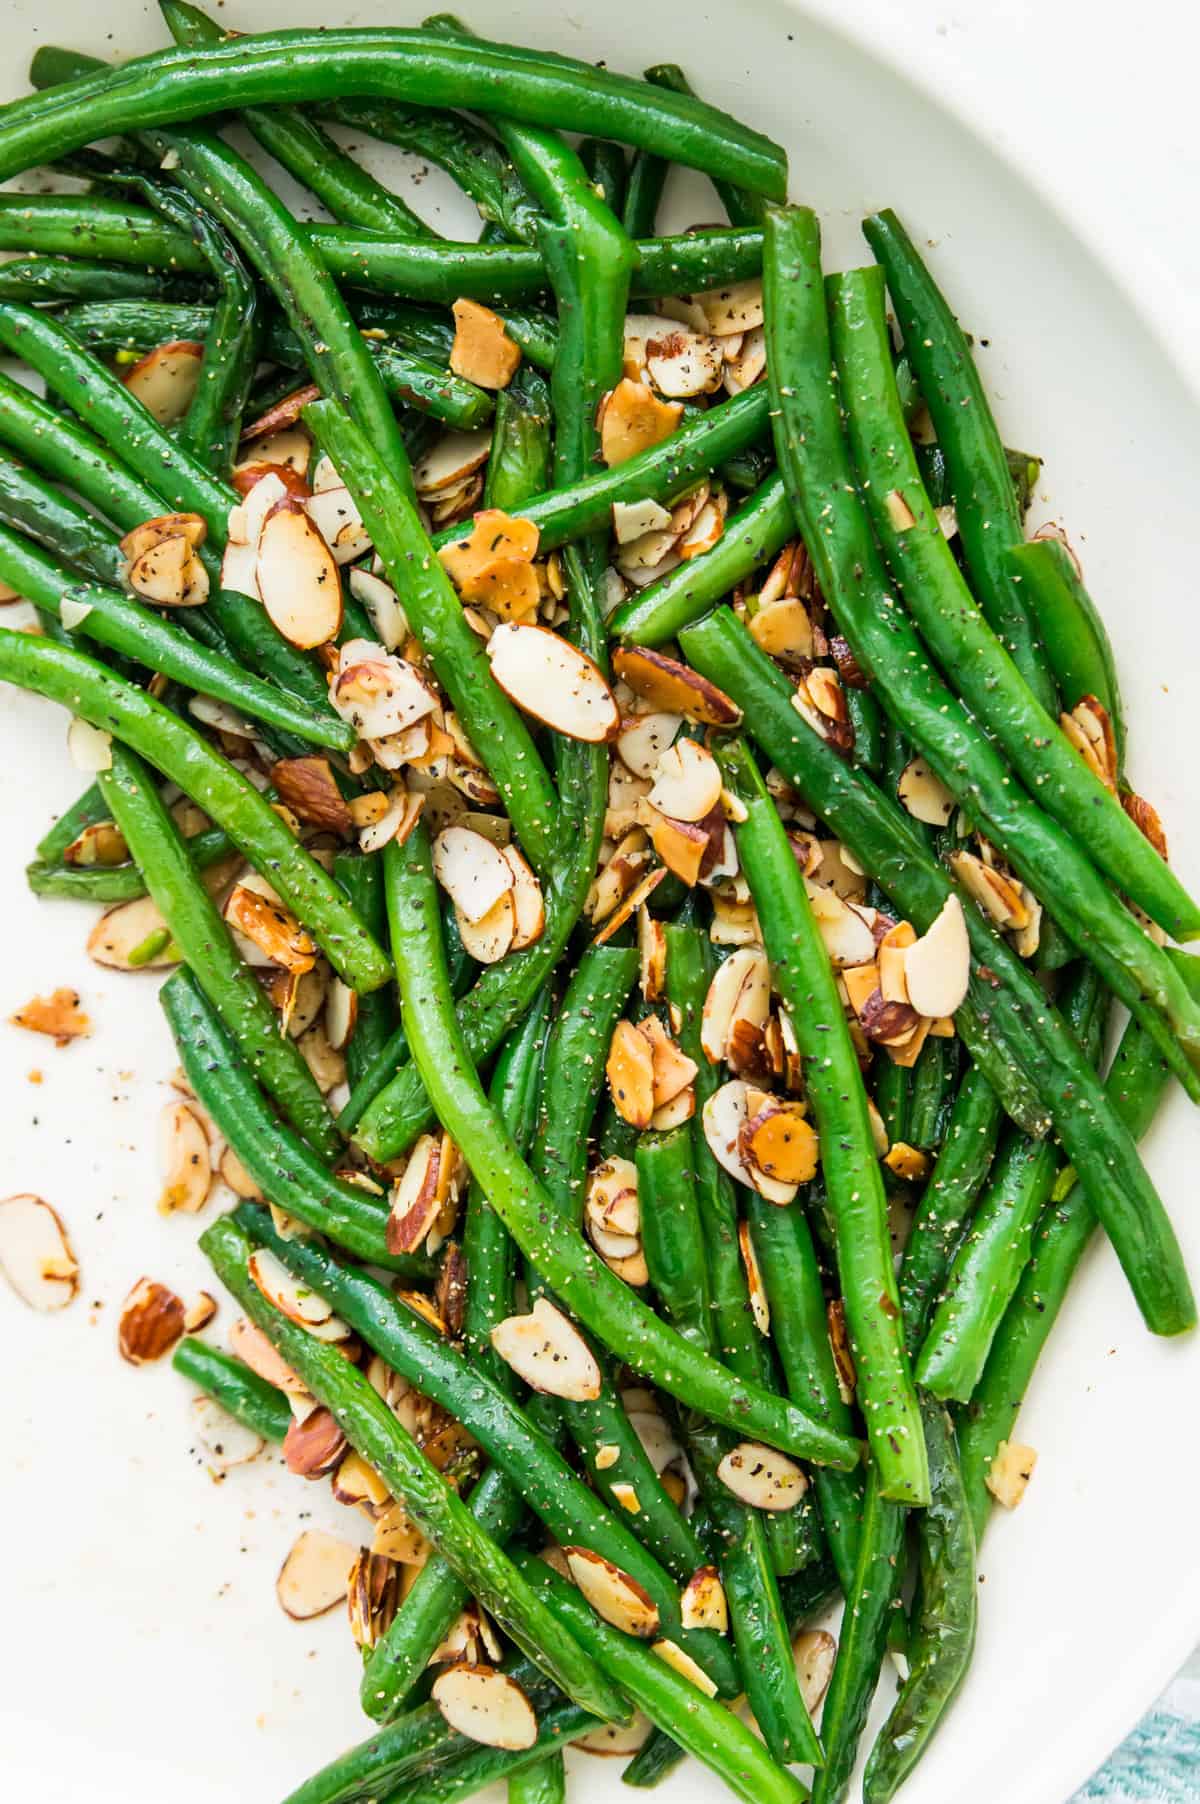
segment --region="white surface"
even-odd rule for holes
[[[1162,809],[1180,870],[1200,881],[1200,841],[1191,796],[1198,640],[1191,533],[1199,475],[1194,394],[1161,345],[1194,355],[1182,336],[1198,258],[1191,223],[1194,22],[1168,4],[1142,5],[1133,31],[1077,0],[973,0],[950,7],[923,0],[698,8],[675,0],[557,13],[478,0],[469,11],[478,28],[638,68],[660,59],[682,60],[705,93],[782,139],[792,154],[792,192],[822,208],[831,265],[866,259],[856,220],[870,207],[892,203],[922,239],[967,325],[989,343],[983,364],[1007,437],[1048,460],[1032,523],[1055,516],[1073,531],[1117,645],[1132,725],[1134,780]],[[84,1292],[67,1315],[41,1320],[0,1293],[7,1575],[0,1717],[7,1791],[49,1804],[270,1800],[368,1727],[355,1706],[357,1662],[341,1615],[304,1627],[284,1620],[273,1599],[273,1575],[308,1510],[350,1535],[352,1517],[266,1462],[213,1487],[189,1448],[186,1388],[167,1370],[132,1371],[116,1357],[115,1321],[123,1294],[143,1271],[193,1294],[206,1278],[189,1220],[157,1218],[156,1116],[174,1059],[154,1001],[155,979],[100,972],[81,955],[92,911],[28,896],[19,869],[50,814],[82,786],[66,760],[62,714],[5,690],[0,699],[10,854],[0,872],[7,940],[0,1017],[35,993],[74,982],[100,1027],[96,1039],[64,1049],[0,1026],[0,1076],[8,1102],[0,1151],[0,1194],[35,1188],[62,1210],[83,1265]],[[1037,1474],[1019,1515],[993,1523],[982,1555],[980,1651],[950,1723],[904,1794],[908,1804],[1060,1804],[1148,1705],[1194,1644],[1200,1613],[1195,1547],[1197,1344],[1162,1345],[1143,1334],[1110,1254],[1099,1248],[1075,1289],[1021,1422],[1021,1435],[1041,1450]],[[25,0],[10,12],[8,86],[20,90],[28,47],[47,39],[111,54],[161,42],[151,6]],[[1155,1129],[1147,1152],[1200,1274],[1200,1222],[1191,1197],[1187,1105],[1176,1100]],[[230,25],[330,21],[327,9],[247,0]],[[590,1804],[612,1794],[620,1767],[576,1758],[571,1795]],[[716,1798],[716,1786],[692,1764],[659,1793],[667,1802]],[[682,203],[684,217],[710,217],[698,185]],[[364,5],[337,16],[351,22],[398,15]],[[444,192],[432,181],[412,194],[418,208]],[[841,37],[812,21],[837,15]]]

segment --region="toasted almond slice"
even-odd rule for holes
[[[753,1179],[741,1153],[741,1131],[748,1117],[748,1098],[751,1087],[744,1080],[734,1079],[720,1086],[707,1100],[702,1110],[702,1122],[706,1143],[719,1164],[738,1182],[753,1188]]]
[[[313,969],[317,955],[316,943],[291,912],[278,900],[265,896],[243,881],[234,885],[223,910],[224,919],[241,936],[257,948],[269,962],[293,973],[302,974]]]
[[[363,739],[381,742],[433,714],[439,703],[436,694],[412,663],[361,640],[341,648],[339,670],[329,693],[335,711],[352,725]]]
[[[615,1109],[622,1118],[640,1130],[648,1129],[654,1110],[654,1060],[652,1043],[631,1022],[621,1020],[613,1034],[606,1062],[606,1076]]]
[[[325,1005],[325,1030],[330,1046],[336,1051],[342,1052],[352,1039],[357,1021],[358,1007],[358,994],[336,976],[331,979]]]
[[[756,1252],[753,1245],[749,1223],[743,1220],[739,1222],[738,1233],[739,1247],[746,1275],[749,1300],[756,1327],[766,1337],[770,1331],[770,1313],[768,1300]]]
[[[84,827],[63,853],[63,862],[77,868],[114,867],[129,862],[128,846],[119,829],[110,821],[98,821]]]
[[[636,1711],[628,1724],[603,1723],[572,1741],[571,1747],[590,1755],[601,1757],[629,1756],[639,1751],[649,1737],[653,1726],[647,1717]]]
[[[261,599],[257,581],[257,553],[255,545],[241,542],[230,537],[222,555],[220,586],[222,590],[240,594],[260,603]]]
[[[793,1101],[781,1101],[767,1095],[742,1127],[740,1145],[743,1158],[754,1177],[764,1176],[787,1188],[810,1181],[816,1172],[819,1161],[819,1142],[816,1132],[803,1116],[802,1106]]]
[[[829,1632],[822,1630],[806,1630],[796,1636],[793,1646],[802,1698],[810,1716],[814,1716],[826,1693],[832,1676],[837,1650],[837,1642]]]
[[[341,834],[349,834],[353,826],[350,810],[338,787],[328,758],[318,755],[277,760],[271,767],[271,778],[281,800],[306,824]]]
[[[208,1200],[213,1176],[208,1138],[201,1121],[193,1109],[184,1101],[166,1105],[160,1117],[160,1144],[164,1184],[157,1204],[160,1213],[198,1212]]]
[[[833,891],[806,879],[806,888],[810,905],[827,952],[836,969],[874,963],[875,943],[871,925],[857,906],[844,900]]]
[[[702,825],[670,818],[654,807],[647,797],[639,803],[639,817],[645,826],[655,850],[665,866],[690,888],[699,881],[710,846],[709,835]]]
[[[0,1200],[0,1271],[24,1304],[44,1314],[60,1310],[72,1302],[78,1291],[79,1267],[62,1220],[53,1207],[32,1193],[22,1193]]]
[[[166,540],[182,536],[193,549],[204,543],[207,533],[207,525],[202,516],[194,513],[177,512],[157,516],[140,523],[125,533],[119,542],[121,552],[133,563],[145,552]]]
[[[507,334],[503,320],[490,309],[471,299],[458,299],[452,308],[456,329],[448,365],[453,373],[484,388],[503,389],[509,385],[521,361],[521,351]]]
[[[615,1235],[636,1239],[640,1234],[640,1223],[636,1167],[631,1160],[615,1155],[605,1160],[592,1171],[587,1181],[585,1209],[589,1220]]]
[[[638,1030],[649,1042],[652,1052],[653,1101],[655,1110],[662,1108],[692,1084],[697,1072],[697,1065],[681,1049],[666,1031],[658,1017],[650,1014],[639,1025]]]
[[[329,642],[340,631],[342,620],[342,591],[334,553],[302,504],[290,498],[279,501],[266,518],[258,543],[255,576],[267,615],[283,636],[298,649],[311,649]]]
[[[223,1477],[227,1472],[256,1458],[266,1445],[264,1438],[242,1422],[211,1397],[202,1394],[192,1399],[191,1410],[193,1428],[197,1439],[204,1450],[208,1467],[214,1477]]]
[[[613,1563],[591,1550],[576,1546],[565,1546],[563,1550],[571,1578],[588,1602],[603,1619],[624,1632],[641,1639],[648,1639],[658,1632],[660,1621],[658,1609],[643,1587]]]
[[[622,1508],[633,1514],[639,1513],[641,1507],[637,1493],[633,1485],[623,1481],[618,1481],[610,1486],[612,1497]]]
[[[503,557],[488,565],[462,584],[460,592],[464,601],[488,609],[503,622],[527,622],[536,615],[540,604],[541,594],[537,571],[530,563]]]
[[[504,893],[487,913],[477,922],[469,922],[461,912],[456,910],[456,918],[464,949],[479,963],[486,965],[498,963],[512,950],[517,930],[514,892],[510,890]]]
[[[901,773],[897,786],[897,794],[901,803],[914,818],[929,825],[940,828],[949,822],[956,806],[955,798],[934,774],[920,756],[914,756]]]
[[[651,1130],[655,1132],[667,1132],[692,1119],[695,1113],[695,1086],[690,1084],[666,1102],[655,1107],[650,1124]]]
[[[1041,903],[1027,886],[1022,884],[1019,891],[1029,912],[1029,917],[1025,925],[1012,933],[1012,945],[1020,958],[1032,958],[1040,947],[1043,912]]]
[[[921,1182],[928,1174],[930,1162],[927,1154],[903,1141],[897,1141],[888,1150],[883,1161],[896,1176],[907,1182]]]
[[[387,651],[394,651],[406,641],[409,631],[406,615],[393,589],[380,577],[362,568],[351,567],[347,574],[351,594],[366,610],[376,635]]]
[[[718,493],[707,500],[684,535],[679,541],[676,548],[681,561],[687,561],[704,553],[717,543],[724,531],[727,506],[723,494]]]
[[[752,1441],[742,1441],[729,1450],[719,1463],[717,1475],[731,1492],[749,1506],[772,1512],[783,1512],[796,1506],[807,1489],[807,1480],[803,1471],[795,1462],[776,1450]]]
[[[142,897],[107,911],[88,936],[87,949],[89,957],[98,964],[121,970],[160,968],[179,962],[180,955],[172,940],[167,924],[150,898]]]
[[[1161,819],[1156,809],[1145,799],[1130,790],[1123,790],[1120,797],[1123,808],[1164,861],[1168,858],[1168,842]]]
[[[397,785],[391,792],[386,811],[378,820],[363,828],[358,835],[360,849],[365,853],[375,852],[393,841],[403,846],[423,812],[427,798],[421,793],[409,794],[402,785]]]
[[[764,328],[758,325],[743,334],[736,355],[730,357],[726,352],[726,365],[724,373],[724,383],[728,392],[735,394],[742,392],[761,379],[766,371],[766,341]],[[731,337],[725,339],[725,343],[737,342]]]
[[[368,1652],[378,1645],[390,1627],[401,1601],[400,1571],[394,1563],[368,1549],[361,1549],[347,1582],[347,1603],[352,1638],[359,1649]]]
[[[748,947],[733,953],[719,965],[709,986],[702,1012],[701,1043],[707,1058],[716,1065],[727,1058],[736,1021],[743,1021],[760,1034],[769,1013],[770,999],[770,973],[766,955],[756,947]]]
[[[1003,929],[1020,929],[1029,925],[1030,911],[1015,884],[1000,872],[972,853],[961,849],[950,856],[949,863],[956,877],[990,917]]]
[[[272,459],[279,459],[279,453],[274,441],[285,436],[290,430],[295,429],[305,407],[319,398],[320,391],[314,383],[308,383],[300,386],[282,398],[242,430],[242,444],[252,441],[266,440],[270,443]],[[307,459],[302,467],[307,468]]]
[[[194,1301],[186,1307],[184,1324],[185,1330],[189,1334],[199,1332],[213,1320],[217,1313],[218,1306],[215,1299],[208,1291],[200,1291]]]
[[[423,499],[443,495],[478,472],[486,462],[491,448],[490,428],[473,432],[445,432],[414,466],[413,477],[418,495]]]
[[[647,373],[660,394],[677,399],[684,399],[712,391],[721,385],[724,372],[723,352],[716,339],[677,327],[672,329],[663,325],[657,335],[646,340],[645,353]]]
[[[719,804],[722,787],[720,769],[711,753],[692,739],[683,738],[667,748],[660,757],[654,775],[654,782],[648,799],[651,805],[667,816],[689,823],[699,823]]]
[[[537,1717],[524,1692],[512,1677],[489,1666],[458,1663],[441,1672],[431,1688],[431,1696],[447,1723],[462,1735],[484,1745],[511,1750],[530,1748],[537,1740]]]
[[[741,710],[721,691],[686,665],[659,652],[642,647],[622,646],[613,651],[614,673],[631,689],[657,709],[681,715],[699,724],[730,727],[741,721]]]
[[[593,943],[606,944],[632,916],[636,912],[643,909],[649,897],[668,874],[665,868],[658,868],[649,871],[624,898],[614,912],[608,917]],[[665,959],[665,935],[663,953]]]
[[[614,467],[661,442],[675,431],[684,414],[681,403],[661,401],[643,382],[624,379],[602,400],[597,421],[601,442],[601,454],[606,465]]]
[[[89,774],[110,769],[112,764],[112,735],[79,717],[74,717],[67,728],[67,744],[68,754],[73,765],[79,771]]]
[[[460,587],[499,560],[530,564],[538,551],[539,530],[531,521],[510,516],[501,509],[482,509],[474,518],[469,532],[439,550],[438,559],[454,583]]]
[[[613,1273],[625,1283],[634,1288],[640,1288],[649,1284],[649,1272],[643,1251],[639,1243],[638,1251],[634,1254],[619,1258],[605,1257],[604,1262]]]
[[[660,761],[671,746],[684,718],[680,713],[651,712],[623,720],[616,741],[616,750],[623,763],[635,776],[652,780],[658,772]]]
[[[916,934],[910,923],[902,921],[888,931],[879,943],[878,954],[878,986],[885,1001],[906,1003],[910,1001],[905,970],[907,951],[916,942]]]
[[[328,1408],[318,1405],[307,1409],[290,1424],[283,1445],[284,1459],[289,1471],[295,1475],[311,1479],[323,1477],[335,1471],[346,1454],[347,1440],[336,1419]]]
[[[616,702],[605,678],[594,662],[564,639],[543,627],[505,623],[496,628],[486,646],[494,679],[518,706],[566,736],[593,744],[614,738],[620,723]]]
[[[178,340],[158,345],[129,368],[122,378],[125,386],[142,404],[159,424],[169,426],[181,419],[191,404],[199,383],[205,347],[200,341]]]
[[[232,485],[244,499],[257,484],[269,477],[274,477],[282,486],[282,491],[299,499],[306,499],[312,492],[303,470],[294,468],[290,463],[258,459],[238,466],[232,473]],[[198,518],[200,516],[174,516],[181,519]]]
[[[797,668],[813,657],[814,635],[811,618],[804,602],[797,596],[785,596],[758,607],[748,622],[749,631],[762,650],[790,667]]]
[[[467,921],[474,924],[482,920],[505,895],[513,891],[517,876],[504,851],[482,835],[464,826],[455,826],[442,830],[433,844],[433,865],[435,876]]]
[[[231,1351],[264,1380],[291,1395],[306,1395],[306,1385],[283,1359],[265,1333],[246,1318],[240,1318],[231,1325],[229,1336]]]
[[[349,563],[371,549],[371,539],[365,528],[360,511],[349,491],[343,487],[329,487],[318,490],[302,504],[305,512],[327,546],[339,566]]]
[[[752,278],[694,296],[694,300],[707,323],[709,331],[718,336],[750,331],[763,325],[764,315],[763,286],[761,278]]]
[[[376,1515],[372,1552],[402,1565],[421,1566],[427,1557],[430,1546],[412,1523],[401,1503],[393,1501],[388,1504]]]
[[[540,938],[545,926],[545,912],[542,889],[535,875],[520,851],[510,843],[502,848],[501,854],[511,869],[514,881],[511,896],[515,922],[515,932],[511,947],[513,951],[521,950],[533,944]]]
[[[330,1045],[323,1022],[318,1021],[297,1037],[297,1047],[307,1064],[323,1095],[327,1096],[346,1080],[346,1066],[343,1054]]]
[[[351,1506],[369,1505],[372,1510],[388,1505],[391,1500],[387,1485],[373,1468],[355,1450],[349,1450],[342,1459],[332,1477],[331,1490],[336,1501]]]
[[[710,1629],[721,1634],[728,1633],[729,1617],[726,1597],[716,1566],[704,1564],[693,1573],[681,1595],[680,1602],[681,1623],[685,1630]]]
[[[403,1173],[391,1195],[386,1235],[389,1253],[400,1254],[413,1252],[426,1238],[436,1220],[442,1205],[438,1182],[441,1159],[441,1137],[425,1132],[414,1144]]]
[[[600,1369],[592,1352],[574,1325],[545,1297],[539,1298],[528,1315],[509,1317],[492,1328],[490,1339],[500,1357],[535,1390],[578,1402],[599,1396],[601,1387]]]
[[[612,509],[613,532],[617,544],[621,546],[631,544],[651,532],[661,532],[669,528],[671,521],[671,512],[653,499],[646,498],[639,500],[614,503]]]
[[[130,566],[127,581],[136,594],[159,606],[187,607],[200,605],[207,600],[209,591],[207,571],[195,554],[187,538],[181,535],[161,540],[142,553]]]
[[[664,1638],[652,1643],[651,1651],[680,1676],[687,1680],[707,1697],[716,1697],[718,1686],[689,1654],[674,1641]]]
[[[294,1620],[306,1621],[327,1613],[346,1597],[350,1574],[360,1552],[357,1547],[317,1530],[309,1529],[300,1535],[289,1552],[276,1580],[276,1595],[283,1611]]]
[[[118,1345],[121,1356],[131,1364],[139,1365],[155,1361],[171,1351],[185,1331],[185,1308],[181,1299],[167,1287],[157,1281],[142,1276],[135,1284],[123,1301],[118,1326]]]
[[[290,1320],[308,1329],[324,1328],[334,1319],[331,1307],[326,1300],[294,1276],[270,1250],[257,1247],[248,1258],[247,1271],[252,1281],[265,1298]]]
[[[268,429],[255,440],[247,456],[239,461],[238,469],[257,462],[264,462],[287,466],[297,475],[305,476],[310,464],[313,446],[311,437],[303,426],[293,424],[276,431]],[[250,436],[243,432],[243,442]]]
[[[91,1018],[81,1009],[79,992],[61,987],[47,997],[34,997],[8,1018],[13,1025],[54,1038],[57,1046],[64,1047],[77,1037],[87,1037],[91,1032]]]
[[[909,1001],[920,1015],[930,1018],[952,1016],[965,999],[970,976],[970,945],[963,908],[958,896],[950,895],[926,933],[904,951],[904,969]]]
[[[998,1444],[985,1480],[988,1490],[1005,1509],[1014,1510],[1021,1501],[1037,1460],[1037,1451],[1030,1446],[1005,1440]]]
[[[638,942],[640,966],[639,983],[644,1000],[649,1004],[660,1000],[665,993],[667,976],[667,940],[664,925],[652,917],[641,898],[638,910]]]

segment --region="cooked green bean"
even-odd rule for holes
[[[760,196],[715,175],[713,184],[732,225],[753,227],[762,225],[763,203]],[[683,94],[694,93],[682,69],[677,64],[660,64],[645,70],[645,79],[657,87]]]
[[[732,1382],[728,1374],[669,1330],[579,1239],[554,1233],[555,1210],[495,1120],[477,1080],[446,979],[427,836],[420,822],[404,848],[384,848],[398,981],[411,1044],[432,1103],[519,1247],[561,1300],[612,1352],[685,1404],[745,1433],[808,1457],[851,1468],[858,1460],[858,1445],[811,1422],[801,1411],[752,1385]]]
[[[967,1070],[954,1102],[941,1149],[913,1218],[899,1274],[900,1296],[910,1354],[914,1356],[922,1343],[935,1296],[940,1292],[964,1223],[985,1181],[993,1160],[1002,1113],[999,1099],[977,1065]]]
[[[426,1458],[369,1382],[333,1347],[317,1340],[268,1301],[247,1270],[253,1244],[231,1216],[226,1216],[211,1225],[199,1240],[220,1278],[251,1319],[264,1332],[317,1399],[332,1412],[352,1446],[375,1469],[427,1539],[448,1558],[473,1593],[528,1657],[574,1700],[606,1720],[625,1721],[629,1713],[619,1691],[565,1623],[556,1598],[553,1610],[517,1567],[480,1528],[461,1499]]]
[[[596,1720],[576,1705],[563,1701],[546,1708],[539,1717],[537,1743],[519,1752],[480,1746],[430,1775],[417,1778],[388,1793],[380,1804],[460,1804],[487,1786],[537,1766],[573,1740],[598,1727]]]
[[[851,445],[873,526],[918,627],[943,670],[953,671],[964,702],[1002,747],[1040,807],[1077,838],[1097,866],[1172,936],[1185,939],[1200,930],[1200,910],[1111,790],[1090,768],[1028,687],[1026,680],[975,604],[922,485],[891,372],[882,270],[853,271],[830,279],[832,335]]]
[[[1007,567],[1036,623],[1065,708],[1071,709],[1087,694],[1095,696],[1106,709],[1113,727],[1119,762],[1123,763],[1126,736],[1123,704],[1112,647],[1097,608],[1083,585],[1066,547],[1052,538],[1012,547],[1007,554]]]
[[[752,759],[740,743],[717,749],[726,782],[746,809],[746,818],[733,828],[741,864],[755,902],[774,981],[793,1020],[804,1065],[806,1090],[820,1137],[822,1170],[835,1223],[838,1267],[870,1451],[886,1498],[923,1504],[929,1495],[918,1409],[899,1325],[900,1312],[887,1224],[887,1206],[859,1068],[828,957],[808,903],[803,880],[784,829]]]
[[[148,894],[142,871],[134,864],[124,864],[112,867],[48,864],[38,861],[25,868],[28,887],[36,894],[107,904],[132,900]],[[228,857],[236,848],[220,828],[203,830],[186,841],[189,857],[197,870],[204,870]]]
[[[706,1352],[716,1350],[700,1213],[692,1169],[692,1139],[688,1123],[666,1132],[641,1135],[637,1144],[636,1161],[642,1240],[652,1282],[665,1311],[681,1334]]]
[[[31,302],[76,303],[108,301],[118,297],[165,299],[186,285],[169,274],[69,256],[31,256],[11,259],[0,265],[0,298]]]
[[[149,210],[109,195],[28,195],[9,193],[0,195],[0,249],[20,252],[105,259],[204,276],[210,271],[202,249],[187,235]]]
[[[1055,717],[1055,691],[1030,614],[1006,567],[1006,553],[1025,538],[1004,448],[968,340],[900,222],[889,209],[866,219],[863,231],[882,268],[903,335],[905,352],[913,367],[946,460],[954,496],[959,534],[983,612],[1010,654],[1026,684],[1045,710]]]
[[[509,388],[496,395],[491,448],[486,469],[483,503],[486,508],[496,508],[513,515],[521,513],[529,500],[547,487],[551,471],[552,418],[547,387],[539,372],[524,370]]]
[[[194,1383],[237,1419],[270,1442],[282,1442],[294,1418],[286,1396],[241,1361],[193,1336],[185,1336],[177,1345],[172,1356],[172,1367]]]
[[[608,140],[589,138],[581,141],[578,147],[580,159],[591,183],[599,192],[605,204],[618,218],[623,220],[625,191],[628,177],[625,154],[621,146]]]
[[[954,1090],[957,1073],[957,1044],[955,1039],[928,1036],[913,1069],[909,1131],[903,1138],[919,1150],[934,1150],[940,1143],[949,1099]]]
[[[334,854],[332,874],[372,936],[382,945],[386,937],[386,915],[379,862],[375,856],[339,850]],[[354,1028],[345,1050],[347,1081],[352,1086],[380,1053],[395,1028],[396,1010],[393,998],[382,988],[358,999]]]
[[[30,538],[75,572],[113,586],[123,585],[128,563],[112,530],[79,502],[6,454],[0,454],[0,521],[7,530],[5,542],[27,535],[13,545],[14,554],[25,555]],[[76,577],[58,569],[52,582],[50,562],[30,555],[34,593],[26,589],[23,576],[6,574],[4,579],[37,604],[37,591],[46,594],[51,611],[56,611],[56,600],[49,599],[74,583]]]

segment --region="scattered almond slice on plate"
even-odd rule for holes
[[[79,1290],[79,1268],[64,1223],[55,1209],[41,1198],[28,1192],[0,1200],[0,1271],[21,1300],[39,1313],[51,1313],[70,1305]]]

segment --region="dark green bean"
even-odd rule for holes
[[[593,186],[600,192],[605,204],[619,219],[623,219],[625,194],[628,176],[625,154],[621,146],[608,140],[588,138],[582,140],[578,148],[581,161]]]
[[[688,1123],[667,1132],[640,1136],[636,1158],[642,1239],[651,1280],[664,1308],[681,1334],[703,1349],[711,1352],[715,1344],[707,1268],[704,1260],[702,1228],[692,1168],[692,1138]]]
[[[332,876],[345,892],[356,912],[375,939],[384,944],[386,932],[386,914],[382,886],[382,876],[377,858],[339,850],[334,856]],[[352,1086],[379,1054],[394,1028],[396,1013],[394,1001],[383,988],[359,997],[353,1032],[345,1048],[347,1079]]]
[[[172,1367],[194,1383],[238,1420],[270,1442],[282,1442],[293,1420],[287,1397],[241,1361],[193,1336],[186,1336],[177,1345],[172,1356]]]
[[[517,515],[529,500],[545,489],[550,481],[552,424],[548,389],[539,374],[522,371],[512,386],[496,395],[491,449],[485,475],[484,506]]]
[[[107,805],[97,784],[93,783],[61,814],[35,847],[39,860],[49,864],[58,864],[66,850],[86,827],[109,818]]]
[[[912,1146],[924,1150],[933,1150],[938,1146],[945,1115],[945,1104],[954,1087],[957,1074],[957,1042],[953,1039],[930,1035],[922,1048],[913,1071],[909,1132],[905,1137]]]
[[[899,1274],[900,1297],[910,1355],[915,1356],[923,1340],[934,1298],[941,1289],[962,1228],[985,1181],[993,1159],[1002,1113],[996,1094],[977,1065],[966,1071],[955,1100],[939,1155],[914,1214]]]
[[[1123,763],[1126,734],[1123,704],[1112,646],[1099,613],[1078,574],[1067,547],[1051,538],[1012,547],[1007,554],[1007,568],[1036,624],[1065,709],[1072,709],[1087,694],[1095,696],[1107,711],[1113,727],[1119,761]]]
[[[543,1711],[539,1719],[537,1742],[529,1749],[515,1752],[480,1746],[427,1777],[423,1775],[388,1793],[380,1804],[460,1804],[484,1788],[542,1763],[571,1741],[599,1727],[595,1719],[575,1705],[563,1701]]]
[[[206,276],[210,270],[204,253],[191,237],[147,210],[112,196],[102,194],[29,196],[13,193],[0,194],[0,249],[45,255],[84,256]]]
[[[764,208],[761,197],[715,175],[713,184],[732,225],[750,227],[761,226]],[[645,79],[657,87],[684,94],[694,93],[682,69],[676,64],[660,64],[645,70]]]
[[[32,256],[11,259],[0,265],[0,298],[31,302],[76,303],[106,301],[117,298],[166,299],[187,284],[169,274],[72,257]]]

